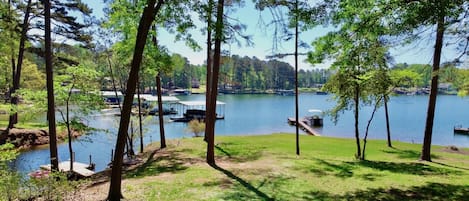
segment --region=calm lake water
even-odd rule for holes
[[[226,103],[223,109],[225,120],[216,121],[216,135],[257,135],[284,132],[295,133],[295,128],[287,124],[287,117],[294,117],[294,96],[260,95],[220,95],[218,100]],[[428,100],[428,96],[393,96],[389,104],[392,140],[416,143],[423,142],[423,136]],[[91,154],[97,171],[104,170],[111,159],[111,151],[115,145],[119,117],[103,114],[97,114],[89,117],[89,125],[93,127],[107,130],[109,132],[95,131],[73,142],[73,147],[76,154],[76,161],[87,163]],[[437,109],[434,124],[432,143],[439,145],[455,145],[459,147],[469,147],[469,135],[453,134],[453,127],[458,124],[469,128],[469,99],[455,96],[438,96],[437,103]],[[354,120],[352,111],[345,111],[339,118],[338,122],[335,126],[328,115],[324,119],[324,126],[318,130],[323,136],[328,136],[352,138],[354,134]],[[43,147],[21,153],[15,163],[16,168],[20,171],[26,173],[36,169],[41,165],[50,163],[48,147]],[[309,109],[320,109],[324,111],[331,109],[334,105],[330,95],[319,95],[304,93],[299,96],[300,110],[300,117],[307,115]],[[376,139],[386,139],[386,130],[384,108],[380,108],[376,113],[370,129],[369,138]],[[186,130],[187,123],[169,122],[169,116],[165,116],[165,132],[168,139],[192,137]],[[157,117],[152,116],[146,121],[145,132],[145,144],[159,140],[159,129]],[[373,109],[372,107],[362,107],[360,113],[360,119],[361,135],[363,136],[367,121]],[[63,143],[58,146],[59,161],[69,160],[67,144]],[[182,100],[205,100],[205,95],[191,95],[189,96],[178,96]],[[137,146],[140,141],[136,141]]]

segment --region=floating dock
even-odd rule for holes
[[[89,177],[96,173],[95,172],[89,169],[90,165],[77,162],[73,162],[73,171],[81,176],[85,177]],[[65,172],[69,172],[70,170],[70,161],[63,161],[65,162],[61,162],[57,165],[59,166],[59,171]],[[48,165],[44,165],[40,166],[41,169],[51,171],[51,164],[46,164]]]
[[[307,120],[303,118],[299,118],[299,128],[300,128],[307,133],[311,135],[318,136],[320,136],[320,134],[316,132],[313,128],[306,123],[307,121]],[[296,118],[290,117],[288,119],[288,123],[292,125],[295,125],[296,123]]]

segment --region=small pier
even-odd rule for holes
[[[89,169],[91,169],[90,165],[77,162],[73,162],[73,172],[83,177],[89,177],[96,173],[95,172],[91,170]],[[70,161],[65,161],[58,164],[59,168],[59,171],[65,172],[69,172],[70,170]],[[51,171],[51,164],[46,164],[48,165],[44,165],[40,166],[41,169]]]
[[[304,118],[299,118],[299,128],[300,128],[307,133],[311,135],[318,136],[320,136],[320,134],[316,132],[313,128],[306,123],[308,121]],[[290,117],[288,119],[288,123],[291,125],[295,125],[296,123],[296,118]]]

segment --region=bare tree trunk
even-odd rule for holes
[[[388,101],[389,99],[387,95],[384,95],[384,100],[385,114],[386,120],[387,136],[387,143],[388,147],[392,147],[391,135],[390,128],[388,106]]]
[[[438,82],[439,74],[438,76],[440,66],[441,54],[443,42],[444,34],[444,24],[445,22],[444,17],[441,13],[437,25],[437,31],[433,61],[432,77],[431,82],[431,87],[429,99],[425,129],[424,138],[420,160],[431,161],[431,146],[434,117],[436,105],[436,101],[438,92]]]
[[[70,171],[72,174],[73,170],[73,167],[74,157],[72,145],[72,131],[70,125],[70,117],[69,104],[72,93],[72,89],[73,89],[75,85],[73,84],[68,92],[68,96],[66,102],[66,115],[65,119],[63,118],[64,119],[67,127],[68,141],[68,146],[70,157]],[[61,116],[63,117],[63,115]]]
[[[156,4],[156,0],[148,0],[147,5],[144,9],[139,24],[137,36],[131,68],[129,75],[129,79],[127,83],[127,92],[125,96],[116,145],[114,158],[112,166],[111,179],[107,200],[112,201],[118,201],[123,197],[121,191],[122,171],[123,155],[125,144],[125,140],[129,125],[132,102],[133,102],[133,96],[135,92],[138,74],[143,55],[143,52],[150,27],[155,18],[156,13],[158,13],[164,1],[160,0]]]
[[[376,112],[378,108],[378,106],[381,100],[381,98],[379,98],[376,102],[371,116],[369,120],[368,121],[367,126],[365,132],[364,142],[363,144],[364,146],[362,151],[361,160],[365,160],[365,156],[367,140],[368,135],[369,131],[369,128]]]
[[[361,149],[359,131],[359,102],[360,88],[357,83],[355,89],[354,105],[355,104],[354,114],[355,120],[355,137],[357,149],[356,156],[354,156],[358,159],[362,158],[361,157]]]
[[[138,112],[139,124],[139,128],[140,146],[140,153],[143,153],[144,144],[143,141],[143,133],[142,116],[141,102],[140,91],[140,79],[138,79],[137,82],[137,86],[138,104]]]
[[[56,131],[55,108],[54,92],[53,83],[53,68],[52,64],[51,31],[51,21],[50,10],[51,6],[49,0],[44,0],[43,3],[44,3],[45,29],[45,57],[47,84],[46,82],[47,87],[48,107],[47,113],[49,128],[49,143],[50,151],[51,169],[54,171],[58,171],[58,165],[57,142]]]
[[[210,104],[211,81],[212,71],[212,58],[211,60],[212,54],[212,32],[211,28],[212,24],[212,20],[213,0],[208,0],[207,22],[207,57],[206,88],[206,112],[208,112],[208,108]],[[206,117],[205,124],[205,128],[204,141],[208,142],[207,135],[210,129],[208,128],[210,127],[209,122]]]
[[[20,81],[23,61],[25,48],[25,43],[27,39],[26,35],[28,30],[29,24],[29,18],[31,10],[31,0],[28,0],[26,8],[25,16],[24,16],[21,34],[19,48],[17,63],[16,67],[17,68],[13,67],[15,69],[14,71],[13,84],[12,88],[10,92],[11,100],[11,104],[14,105],[18,105],[18,98],[14,93],[19,89],[20,85]],[[13,128],[14,124],[16,124],[18,120],[18,115],[16,110],[14,114],[10,115],[8,128]]]
[[[161,77],[159,72],[158,72],[155,78],[156,86],[158,101],[158,115],[160,134],[160,147],[161,149],[166,148],[165,132],[164,127],[164,114],[163,107],[162,102],[163,104],[162,96],[162,92]],[[153,36],[152,41],[153,39],[154,46],[156,47],[158,46],[158,42],[156,36]],[[156,30],[156,26],[154,26],[155,32]]]
[[[206,133],[207,137],[207,155],[206,159],[207,163],[211,165],[215,165],[214,146],[215,131],[216,111],[216,103],[218,90],[217,89],[218,83],[218,79],[220,63],[221,55],[220,56],[221,50],[221,43],[223,36],[223,20],[224,0],[219,0],[217,7],[217,17],[215,33],[215,44],[213,66],[213,70],[211,78],[210,103],[209,101],[208,109],[206,113],[206,119],[210,125],[208,127],[208,133]]]
[[[166,148],[165,134],[164,127],[163,107],[162,104],[162,93],[161,78],[159,72],[158,75],[156,77],[157,90],[158,102],[158,115],[159,119],[160,137],[160,147],[162,148]]]

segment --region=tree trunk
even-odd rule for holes
[[[55,109],[54,91],[53,84],[53,68],[52,64],[51,31],[51,21],[50,10],[51,6],[49,0],[43,0],[44,5],[45,27],[45,57],[47,89],[48,108],[47,112],[49,131],[49,143],[50,151],[51,169],[54,171],[58,171],[58,165],[57,142],[56,132]]]
[[[438,76],[440,65],[442,47],[443,43],[444,33],[444,17],[441,13],[437,25],[437,32],[433,60],[433,64],[431,84],[431,88],[429,98],[429,102],[428,106],[426,122],[425,127],[424,138],[420,160],[431,161],[431,145],[433,124],[436,104],[437,95],[438,91],[438,80],[439,76]]]
[[[371,116],[369,120],[368,121],[365,132],[364,141],[363,145],[364,145],[362,152],[361,158],[359,159],[364,160],[365,160],[365,155],[366,149],[367,139],[369,132],[369,128],[376,112],[378,108],[378,106],[381,100],[381,98],[379,98],[376,102]]]
[[[72,174],[73,170],[73,163],[75,159],[74,158],[72,143],[72,131],[70,126],[69,109],[69,100],[67,100],[66,107],[66,123],[68,138],[68,146],[70,157],[70,171]],[[69,92],[69,99],[71,94],[71,89]]]
[[[143,134],[142,111],[141,107],[140,86],[140,80],[139,78],[137,82],[137,86],[138,104],[138,112],[139,124],[139,128],[140,146],[140,153],[143,153],[144,144],[143,139]]]
[[[207,57],[206,88],[206,112],[208,112],[208,108],[210,104],[211,79],[212,73],[212,61],[211,57],[212,51],[211,46],[212,48],[212,32],[211,28],[212,24],[212,20],[213,0],[208,0],[207,22]],[[207,135],[210,129],[209,130],[210,125],[210,121],[206,118],[205,123],[205,130],[204,141],[208,142]]]
[[[166,148],[165,134],[164,125],[164,114],[163,107],[162,102],[163,104],[162,97],[162,92],[161,77],[159,72],[158,72],[155,78],[157,95],[158,101],[158,116],[160,132],[160,147],[161,149]],[[153,36],[152,40],[155,47],[158,47],[158,42],[156,36]],[[156,26],[154,26],[155,32],[156,30]]]
[[[24,17],[23,22],[20,40],[18,56],[16,67],[12,67],[16,70],[13,71],[14,75],[13,80],[13,85],[11,91],[10,89],[11,104],[13,105],[17,105],[18,103],[18,98],[14,93],[19,89],[20,85],[20,81],[23,61],[25,48],[25,43],[27,39],[26,35],[28,30],[29,24],[29,18],[31,10],[31,0],[28,0]],[[16,111],[15,110],[14,114],[10,115],[9,121],[8,128],[13,128],[14,124],[16,124],[18,119],[18,115]]]
[[[355,135],[357,150],[355,158],[359,159],[361,158],[361,149],[359,131],[359,102],[360,88],[358,84],[356,84],[355,91],[354,103],[355,107],[354,111],[355,123]]]
[[[298,39],[299,35],[298,24],[298,0],[296,0],[295,3],[295,51],[294,55],[295,59],[295,118],[296,122],[297,122],[295,126],[296,134],[296,155],[300,155],[299,133],[299,106],[298,95],[299,97],[298,88]]]
[[[158,102],[158,111],[160,134],[160,148],[166,148],[166,144],[165,137],[163,113],[162,98],[162,93],[161,78],[158,72],[158,74],[156,77],[157,90]]]
[[[155,0],[148,0],[147,5],[144,9],[139,24],[136,42],[129,77],[127,84],[127,92],[124,99],[124,103],[119,128],[112,168],[110,185],[107,200],[112,201],[118,201],[123,197],[121,191],[122,169],[123,158],[125,143],[125,138],[126,138],[129,125],[132,102],[136,87],[138,75],[145,45],[150,27],[155,18],[156,13],[159,11],[164,1],[162,0],[158,0],[157,5]]]
[[[387,136],[387,143],[388,147],[392,147],[391,136],[390,128],[388,106],[388,101],[389,99],[387,95],[384,95],[384,99],[385,115],[386,120]]]
[[[207,155],[206,159],[207,163],[211,165],[215,165],[214,146],[215,129],[216,113],[216,103],[218,90],[217,89],[218,83],[218,79],[220,63],[221,55],[220,56],[221,50],[221,43],[223,36],[223,20],[224,0],[219,0],[217,7],[217,17],[215,33],[215,44],[213,66],[211,78],[211,86],[209,103],[207,112],[206,113],[206,119],[211,124],[207,127],[208,133],[206,133],[207,137]]]
[[[120,114],[122,111],[120,99],[117,92],[117,87],[115,81],[115,77],[113,71],[111,59],[109,54],[108,52],[107,59],[108,63],[111,77],[111,81],[112,81],[113,88],[118,105],[119,109]]]

